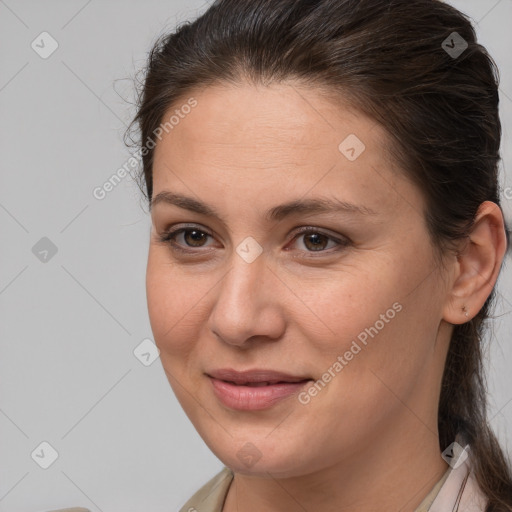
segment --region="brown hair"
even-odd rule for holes
[[[247,81],[266,84],[293,79],[350,100],[350,104],[379,122],[392,138],[390,152],[398,166],[423,192],[427,203],[426,222],[433,241],[441,253],[455,248],[455,243],[466,238],[472,227],[479,205],[488,200],[499,205],[498,172],[501,127],[498,110],[498,69],[485,48],[478,44],[470,19],[453,7],[438,0],[217,0],[196,21],[183,23],[173,32],[160,37],[151,49],[134,120],[140,131],[140,146],[151,140],[169,108],[195,89],[222,82],[237,84]],[[439,438],[441,452],[460,434],[471,447],[470,455],[477,480],[488,500],[486,511],[512,511],[512,477],[509,463],[487,421],[486,404],[486,386],[483,369],[483,327],[495,295],[494,289],[483,307],[472,320],[454,327],[444,371],[438,414]],[[153,148],[143,152],[143,167],[139,180],[151,201]],[[460,54],[450,53],[449,48],[463,50]]]

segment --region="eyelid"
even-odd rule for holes
[[[317,251],[298,251],[302,253],[301,258],[312,258],[327,257],[337,253],[346,247],[351,244],[351,240],[346,236],[339,234],[333,235],[326,229],[310,225],[308,226],[302,226],[294,230],[293,233],[292,242],[299,238],[299,235],[313,233],[322,235],[326,237],[331,241],[334,241],[337,245],[333,248]]]
[[[184,254],[193,255],[198,255],[200,252],[205,253],[206,251],[200,247],[198,251],[191,247],[189,248],[185,248],[174,241],[174,238],[183,232],[189,230],[197,230],[213,238],[215,236],[208,230],[203,228],[202,226],[194,224],[177,224],[165,229],[158,237],[158,241],[171,247],[172,250],[180,252]]]
[[[315,233],[325,236],[336,243],[337,247],[325,250],[315,251],[298,251],[308,256],[305,257],[318,257],[322,255],[329,255],[349,245],[352,241],[347,237],[340,234],[333,235],[326,228],[322,228],[310,225],[297,227],[293,231],[293,235],[290,241],[292,242],[301,234]],[[188,230],[197,230],[213,238],[214,236],[211,231],[197,224],[178,224],[166,229],[159,237],[159,241],[168,245],[172,245],[172,249],[187,254],[198,254],[197,248],[201,252],[205,253],[206,251],[200,247],[194,248],[193,247],[185,248],[179,244],[175,243],[173,239],[178,235]],[[319,256],[314,256],[316,252]]]

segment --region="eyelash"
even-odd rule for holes
[[[332,250],[304,251],[307,255],[306,257],[314,258],[319,257],[325,254],[331,255],[336,252],[344,248],[350,244],[350,242],[347,238],[341,239],[336,238],[331,235],[311,226],[308,226],[299,228],[292,240],[293,241],[301,235],[304,236],[310,234],[319,234],[326,237],[330,240],[335,242],[339,245]],[[185,249],[179,244],[175,243],[175,237],[182,233],[189,231],[197,231],[208,236],[213,237],[212,234],[196,226],[188,226],[170,230],[168,230],[159,236],[159,242],[167,244],[171,249],[171,250],[190,255],[193,254],[197,254],[197,251],[192,249]]]

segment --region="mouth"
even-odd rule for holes
[[[230,384],[239,386],[256,387],[269,386],[279,384],[292,384],[296,383],[305,382],[310,379],[305,379],[303,380],[294,382],[288,381],[274,381],[252,382],[236,382],[223,380],[223,382],[229,383]]]
[[[294,375],[286,372],[268,369],[252,369],[243,371],[239,371],[229,368],[221,369],[212,370],[206,373],[210,377],[237,385],[265,385],[283,383],[295,383],[313,379],[309,376],[302,375]]]
[[[231,409],[242,410],[255,410],[268,409],[284,399],[298,392],[307,383],[313,381],[312,377],[293,375],[278,371],[259,369],[240,372],[232,369],[224,369],[211,371],[205,374],[210,378],[214,393],[221,403]]]

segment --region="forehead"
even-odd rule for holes
[[[366,148],[384,153],[388,138],[384,130],[372,120],[348,105],[341,97],[338,102],[323,95],[319,89],[315,89],[296,83],[288,82],[266,86],[247,84],[219,84],[196,90],[173,105],[163,117],[164,122],[193,96],[198,105],[179,120],[179,124],[163,135],[163,144],[157,144],[155,155],[156,162],[171,138],[175,156],[186,147],[189,159],[198,158],[207,154],[211,165],[215,165],[217,158],[222,165],[246,163],[258,167],[259,163],[268,168],[270,159],[280,166],[287,162],[294,165],[300,165],[327,151],[334,157],[340,156],[339,144],[350,135],[356,135]]]
[[[153,197],[163,190],[169,190],[219,203],[228,198],[231,210],[236,207],[238,213],[254,207],[259,211],[269,204],[316,194],[332,197],[371,208],[375,206],[396,213],[402,202],[419,205],[422,200],[419,191],[396,170],[387,150],[389,139],[384,129],[373,120],[347,105],[342,99],[338,102],[316,90],[292,83],[282,83],[269,86],[241,85],[216,85],[196,90],[173,105],[163,117],[163,122],[173,116],[180,121],[164,134],[155,149],[153,171]],[[192,99],[197,103],[193,109],[181,108]]]

